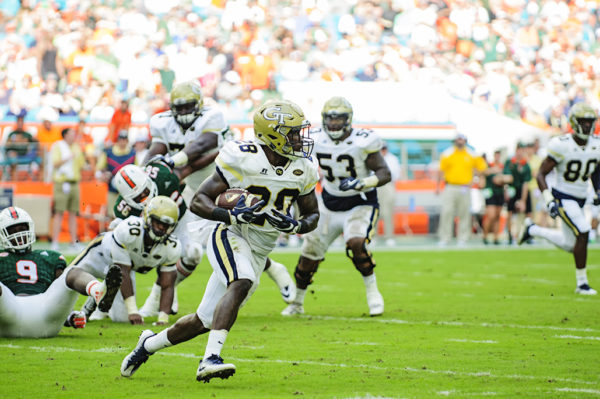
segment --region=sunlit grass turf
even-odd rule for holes
[[[241,312],[222,353],[225,360],[235,363],[238,369],[233,378],[202,384],[195,381],[196,368],[207,339],[203,336],[153,355],[130,380],[120,377],[119,367],[123,357],[135,346],[141,328],[112,322],[90,322],[84,330],[64,329],[58,337],[50,339],[0,339],[1,398],[73,397],[80,398],[178,398],[182,397],[239,398],[272,398],[287,397],[326,398],[388,397],[399,398],[464,397],[580,398],[600,396],[600,298],[576,296],[572,256],[556,250],[546,248],[530,250],[491,250],[386,252],[376,251],[378,284],[387,304],[383,317],[369,318],[362,279],[342,253],[331,253],[321,265],[305,302],[306,316],[285,318],[278,314],[285,307],[273,282],[264,274],[260,288]],[[171,320],[196,310],[211,270],[205,260],[192,277],[179,287],[180,313]],[[592,286],[600,287],[600,257],[596,249],[589,252],[589,275]],[[138,276],[138,306],[142,304],[156,275]],[[286,264],[291,272],[298,254],[275,253],[273,258]]]

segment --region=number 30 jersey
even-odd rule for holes
[[[35,295],[45,292],[54,280],[56,271],[62,269],[66,269],[66,262],[64,257],[60,253],[49,250],[34,250],[25,254],[17,254],[5,251],[0,252],[0,282],[10,289],[16,295]]]
[[[366,158],[372,153],[380,151],[382,147],[382,141],[377,134],[370,130],[353,128],[351,133],[344,141],[338,141],[332,140],[328,134],[322,129],[317,129],[310,132],[315,141],[313,155],[317,159],[323,175],[322,186],[330,194],[337,197],[346,197],[353,196],[357,194],[356,190],[341,191],[339,188],[340,181],[347,177],[360,178],[365,178],[373,173],[366,167]],[[363,191],[371,191],[375,188],[368,188]]]
[[[552,138],[548,144],[548,156],[557,162],[556,169],[556,184],[553,184],[553,188],[560,192],[582,199],[586,198],[591,175],[595,170],[600,160],[600,138],[595,136],[590,136],[586,145],[583,147],[577,144],[571,134],[567,134]]]
[[[260,144],[252,141],[236,141],[228,141],[220,152],[215,161],[217,167],[216,171],[231,188],[236,187],[243,188],[260,197],[266,203],[260,211],[269,212],[273,209],[289,214],[291,206],[299,197],[308,194],[315,189],[318,178],[318,170],[316,165],[311,159],[303,158],[291,160],[284,167],[274,167],[268,160]],[[273,248],[280,232],[273,228],[263,216],[251,224],[228,226],[228,228],[238,234],[247,238],[251,245],[269,251]],[[248,235],[243,233],[246,225],[248,229]]]
[[[143,274],[155,268],[166,272],[176,270],[175,265],[181,255],[181,245],[178,239],[172,235],[162,242],[151,246],[144,246],[144,221],[142,217],[131,216],[118,224],[114,230],[100,235],[90,242],[84,251],[74,259],[71,264],[80,267],[95,275],[105,275],[110,265],[117,264],[129,266],[135,271]]]

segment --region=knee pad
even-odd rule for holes
[[[374,269],[376,265],[374,261],[371,253],[367,250],[365,241],[362,245],[362,253],[358,254],[354,253],[349,245],[346,246],[346,254],[352,261],[355,267],[363,276],[367,276],[372,274]]]
[[[313,270],[309,271],[305,271],[298,268],[300,263],[296,266],[294,275],[296,280],[296,284],[298,288],[302,289],[306,289],[308,285],[312,284],[313,280],[311,279],[316,272],[321,261],[317,261],[316,265]]]

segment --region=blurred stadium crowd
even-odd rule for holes
[[[284,80],[298,81],[315,80],[403,81],[417,79],[442,83],[454,96],[540,126],[562,127],[566,121],[564,116],[570,104],[584,99],[598,107],[600,59],[596,37],[599,33],[597,1],[514,0],[393,0],[383,1],[263,0],[121,1],[15,0],[2,2],[0,28],[0,116],[8,117],[27,111],[31,120],[40,120],[37,113],[56,111],[59,115],[78,116],[89,121],[109,121],[121,98],[130,100],[132,123],[146,123],[151,115],[167,106],[167,95],[174,81],[199,79],[207,95],[222,104],[229,121],[246,120],[257,103],[277,94],[278,83]]]

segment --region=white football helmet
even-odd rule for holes
[[[113,178],[113,185],[129,206],[133,208],[141,211],[144,207],[145,202],[159,194],[156,185],[141,167],[131,164],[124,166],[118,170],[117,174]]]
[[[34,223],[32,218],[24,209],[17,207],[10,207],[3,209],[0,213],[0,242],[3,248],[12,252],[22,253],[30,251],[32,245],[36,239],[34,229]]]

